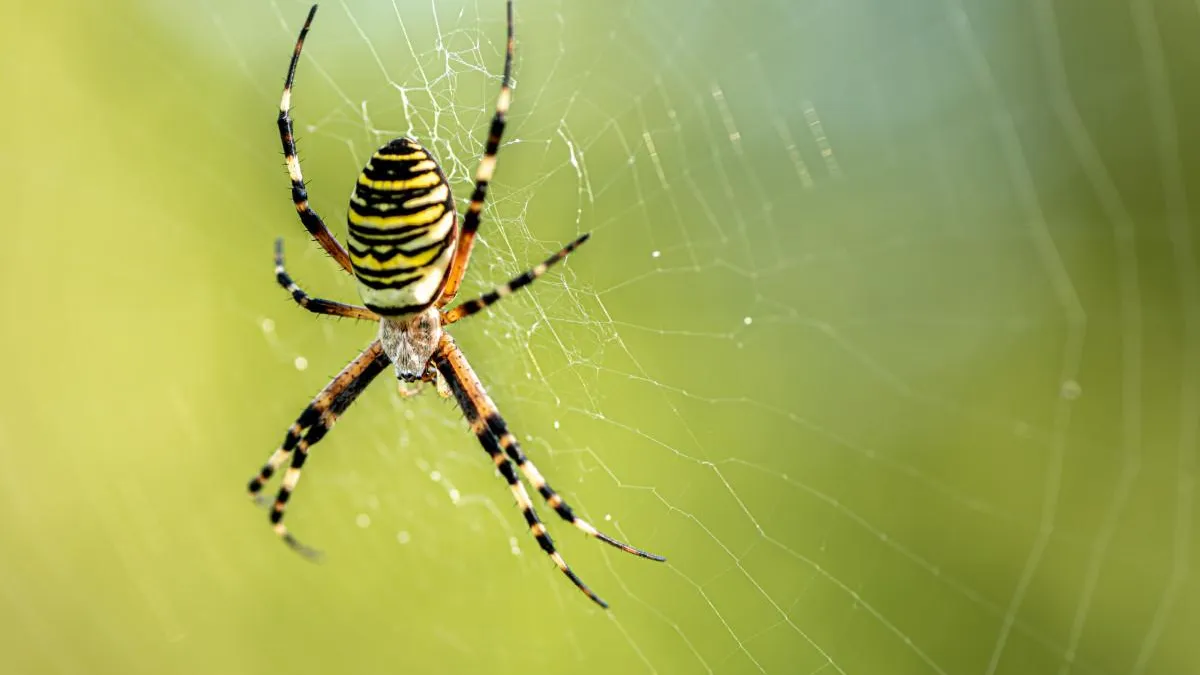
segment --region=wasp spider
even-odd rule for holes
[[[518,474],[518,470],[559,516],[592,537],[640,557],[661,561],[665,559],[616,540],[579,518],[528,459],[445,326],[479,312],[536,279],[588,239],[584,234],[537,266],[485,295],[444,311],[457,294],[469,260],[488,186],[493,174],[510,100],[514,33],[512,0],[507,1],[507,43],[501,88],[467,211],[459,227],[454,200],[441,167],[417,141],[409,138],[394,139],[374,153],[358,179],[348,208],[348,247],[343,248],[310,205],[294,141],[290,102],[298,60],[317,7],[311,7],[292,54],[281,101],[278,124],[295,207],[305,228],[344,269],[355,276],[364,307],[313,298],[299,288],[285,271],[281,240],[276,240],[275,277],[300,306],[314,313],[379,322],[379,336],[351,362],[306,407],[249,486],[250,495],[261,503],[264,484],[291,457],[269,515],[274,531],[290,547],[311,558],[319,553],[296,540],[283,523],[284,513],[310,451],[376,376],[391,362],[400,381],[410,383],[433,382],[440,376],[459,403],[471,428],[508,485],[534,538],[555,564],[584,594],[603,607],[608,605],[587,587],[558,553]]]

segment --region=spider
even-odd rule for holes
[[[342,246],[311,207],[296,150],[289,107],[299,56],[318,7],[312,6],[297,39],[287,73],[277,120],[295,208],[304,227],[346,272],[355,275],[363,307],[310,297],[285,271],[281,238],[275,243],[275,277],[299,306],[313,313],[379,322],[378,337],[334,378],[303,411],[248,487],[252,499],[266,505],[261,493],[266,482],[291,457],[269,514],[274,532],[292,549],[312,559],[321,554],[297,540],[283,522],[286,506],[294,491],[309,453],[372,380],[392,362],[397,379],[406,384],[444,383],[463,411],[471,429],[507,483],[533,537],[562,573],[597,605],[608,607],[572,570],[557,551],[517,471],[561,518],[590,536],[639,557],[660,561],[665,559],[612,538],[577,516],[527,457],[445,326],[477,313],[537,279],[588,239],[584,234],[535,267],[490,292],[445,311],[458,292],[468,264],[487,191],[493,173],[510,103],[514,36],[512,0],[507,0],[507,42],[500,92],[466,214],[459,230],[455,202],[440,166],[416,140],[402,136],[377,149],[359,177],[349,203],[347,248]]]

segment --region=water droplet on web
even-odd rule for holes
[[[294,366],[298,371],[302,371],[306,370],[308,366],[308,362],[306,358],[302,356],[297,356],[294,360]]]
[[[557,430],[560,429],[560,422],[556,419],[553,423],[553,428]]]
[[[604,519],[607,523],[612,521],[612,515],[610,514],[605,514]]]
[[[651,257],[654,258],[659,258],[661,255],[661,251],[656,250],[651,253]]]
[[[275,328],[275,324],[273,320],[269,318],[264,318],[261,322],[261,328],[264,333],[267,334],[274,332]]]
[[[460,499],[460,492],[456,489],[451,489],[448,494],[450,499],[452,503],[457,504]]]
[[[509,542],[511,551],[513,555],[520,555],[521,551],[516,537],[510,537]]]
[[[436,470],[430,473],[430,478],[435,482],[441,481],[441,476],[440,472]]]
[[[747,326],[751,325],[753,321],[752,317],[746,316],[743,320],[744,325],[748,325]]]
[[[356,516],[355,522],[357,526],[361,528],[367,528],[370,524],[370,516],[365,513],[361,513]]]
[[[409,532],[401,530],[397,534],[397,541],[402,545],[409,543],[411,541],[411,537]]]
[[[1068,380],[1061,385],[1060,392],[1061,399],[1062,398],[1069,401],[1077,400],[1082,394],[1082,387],[1076,380]]]

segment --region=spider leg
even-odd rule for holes
[[[498,434],[491,421],[499,418],[498,412],[461,352],[449,335],[444,334],[439,349],[433,357],[435,364],[453,393],[478,439],[508,484],[533,536],[541,547],[564,574],[587,596],[602,607],[609,607],[571,569],[555,548],[545,526],[538,517],[528,493],[514,471],[511,456],[525,474],[541,477],[519,451],[514,455],[515,439],[505,430]],[[563,517],[576,524],[582,523],[581,529],[596,537],[600,534],[594,528],[573,516],[559,498],[556,503],[546,499]],[[661,559],[604,536],[604,540],[624,549],[655,559]],[[542,480],[536,484],[548,491],[542,493],[557,496]]]
[[[375,340],[340,372],[313,400],[289,429],[281,446],[274,451],[258,474],[250,480],[248,487],[251,497],[261,503],[260,493],[264,484],[275,473],[288,457],[292,457],[291,465],[284,474],[279,491],[270,512],[270,518],[274,531],[289,547],[310,558],[319,557],[319,552],[299,542],[282,523],[286,505],[299,480],[301,470],[308,456],[309,449],[323,438],[339,417],[371,382],[390,362],[379,341]]]
[[[286,164],[291,183],[292,198],[301,221],[306,229],[316,240],[348,273],[352,273],[352,266],[347,252],[331,233],[321,218],[310,206],[294,138],[293,122],[290,116],[290,102],[297,67],[303,44],[318,7],[313,5],[299,34],[290,63],[281,99],[277,122]]]
[[[506,52],[501,87],[482,158],[477,168],[475,184],[467,212],[463,220],[456,249],[449,270],[445,287],[437,305],[441,307],[452,301],[458,291],[466,271],[488,188],[494,173],[499,146],[506,124],[506,117],[511,101],[511,75],[514,45],[513,0],[506,0],[507,30]]]
[[[541,521],[524,486],[519,480],[510,461],[505,455],[496,437],[487,425],[487,409],[482,403],[481,397],[487,397],[481,385],[450,336],[444,333],[439,348],[433,357],[436,366],[453,392],[473,431],[501,474],[508,484],[530,530],[540,547],[571,582],[594,602],[604,608],[608,609],[608,604],[596,595],[574,572],[556,550],[545,526]],[[458,379],[460,370],[467,376],[463,379]]]
[[[584,234],[538,265],[492,291],[487,293],[480,297],[463,303],[443,314],[443,327],[482,311],[494,303],[531,283],[544,274],[552,267],[589,239],[590,234]]]
[[[347,304],[311,297],[300,288],[287,273],[284,266],[283,241],[280,237],[275,244],[275,271],[276,279],[280,286],[289,292],[297,304],[313,313],[347,318],[377,321],[381,318],[376,313],[365,307]]]
[[[636,556],[657,561],[665,561],[664,557],[647,552],[618,540],[600,531],[589,523],[575,515],[572,509],[548,483],[537,468],[526,456],[492,400],[474,374],[462,353],[448,336],[443,339],[449,343],[437,365],[455,393],[463,390],[491,433],[498,445],[515,464],[532,486],[537,490],[544,500],[560,517],[588,535]]]
[[[527,479],[540,494],[544,500],[560,517],[588,535],[636,556],[661,562],[665,561],[665,557],[645,551],[618,540],[598,530],[588,522],[575,515],[572,509],[548,483],[533,463],[525,456],[516,439],[508,429],[505,422],[498,412],[494,410],[485,418],[488,426],[498,438],[501,446]]]

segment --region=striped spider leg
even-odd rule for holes
[[[448,334],[443,334],[438,351],[434,353],[433,362],[453,393],[471,428],[509,486],[528,526],[538,544],[565,576],[588,597],[605,609],[609,605],[594,593],[576,574],[557,551],[545,526],[540,519],[524,486],[513,471],[513,464],[559,516],[588,535],[634,555],[657,561],[665,561],[664,557],[644,551],[606,535],[584,520],[575,515],[572,509],[547,482],[535,466],[524,454],[518,442],[467,361],[465,356]]]
[[[293,459],[284,476],[269,515],[275,533],[291,548],[310,558],[318,558],[320,553],[298,541],[282,522],[287,504],[296,487],[311,447],[322,440],[340,416],[390,362],[378,338],[345,367],[311,402],[289,428],[281,445],[273,452],[257,475],[249,481],[248,490],[256,502],[263,503],[260,493],[264,485],[289,457]]]
[[[376,321],[380,319],[379,315],[365,307],[353,305],[311,297],[296,284],[287,272],[284,264],[283,239],[277,238],[275,244],[275,273],[277,283],[289,293],[297,304],[311,312],[318,314],[372,321]]]
[[[451,263],[444,289],[436,303],[439,308],[448,305],[456,296],[464,278],[478,228],[486,195],[495,170],[500,143],[506,126],[508,112],[512,97],[511,75],[514,47],[513,0],[507,0],[506,5],[507,27],[506,50],[501,86],[485,146],[484,153],[477,168],[474,188],[462,225],[457,247]]]
[[[292,121],[290,114],[292,92],[298,63],[304,42],[317,10],[317,5],[313,5],[299,34],[290,62],[281,99],[277,123],[286,165],[291,183],[292,199],[301,222],[309,233],[338,263],[346,271],[352,273],[351,263],[346,250],[331,233],[320,216],[311,208],[296,148]]]

